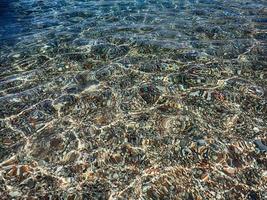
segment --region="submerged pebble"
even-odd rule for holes
[[[267,146],[263,144],[261,140],[255,140],[254,142],[257,148],[262,152],[267,152]]]
[[[142,85],[139,90],[139,93],[140,95],[144,100],[147,104],[152,104],[156,102],[160,95],[160,91],[153,85]]]

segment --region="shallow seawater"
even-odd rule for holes
[[[0,199],[191,199],[267,199],[267,107],[266,103],[267,97],[267,2],[263,0],[175,0],[169,1],[157,0],[55,0],[51,1],[33,0],[0,1]]]

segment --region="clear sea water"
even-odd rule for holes
[[[0,163],[1,179],[0,193],[5,199],[34,196],[45,198],[50,195],[55,199],[60,196],[76,196],[82,199],[199,199],[234,199],[243,198],[260,199],[266,197],[266,187],[259,182],[260,176],[266,172],[266,160],[254,152],[266,152],[266,116],[267,16],[267,1],[260,0],[100,0],[0,0],[0,7]],[[244,176],[257,176],[252,184],[242,182]],[[237,189],[233,184],[241,183],[246,184]],[[204,180],[207,173],[211,180],[208,184]],[[217,160],[225,153],[225,161]],[[210,183],[218,183],[218,189]],[[208,162],[212,167],[202,166]],[[224,185],[221,180],[230,183]]]

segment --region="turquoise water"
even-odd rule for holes
[[[267,149],[266,126],[267,110],[266,106],[267,86],[266,78],[267,46],[267,3],[262,0],[236,0],[230,1],[216,0],[182,0],[178,1],[134,0],[125,1],[117,0],[57,0],[51,1],[17,0],[19,1],[0,1],[0,193],[3,199],[24,199],[33,197],[43,199],[101,199],[267,199],[266,179],[267,181],[266,155]]]

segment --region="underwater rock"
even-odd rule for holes
[[[97,86],[100,83],[97,80],[90,78],[88,74],[84,73],[83,74],[81,73],[82,74],[77,74],[74,79],[74,84],[70,84],[66,89],[65,87],[66,92],[69,93],[76,94],[81,92],[91,87]]]
[[[262,40],[266,41],[267,37],[267,34],[265,33],[257,33],[254,37],[258,40]]]
[[[119,46],[108,44],[98,44],[100,45],[96,45],[91,48],[91,54],[93,58],[98,59],[115,59],[123,56],[127,54],[129,50],[129,47],[127,46],[122,46],[124,45]]]
[[[255,144],[258,149],[262,152],[267,152],[267,146],[263,144],[261,140],[258,139],[254,141]]]
[[[54,104],[57,108],[58,105],[63,105],[67,107],[68,106],[74,105],[75,104],[77,100],[76,96],[72,95],[63,95],[59,97],[60,98],[55,99]]]
[[[139,94],[147,104],[154,104],[158,99],[160,95],[160,92],[158,88],[151,84],[143,84],[145,85],[141,85],[139,89]]]
[[[199,16],[203,16],[207,15],[207,11],[203,9],[196,9],[192,11],[192,13]]]
[[[160,64],[158,63],[145,63],[141,65],[140,70],[146,72],[156,72],[161,70]]]
[[[46,100],[44,101],[39,104],[38,104],[37,108],[46,113],[51,115],[55,114],[56,110],[53,106],[53,102],[50,100]]]
[[[104,67],[100,69],[95,72],[96,79],[101,80],[99,81],[103,80],[106,80],[110,78],[111,78],[112,73],[113,71],[111,67],[105,66],[107,67]]]

